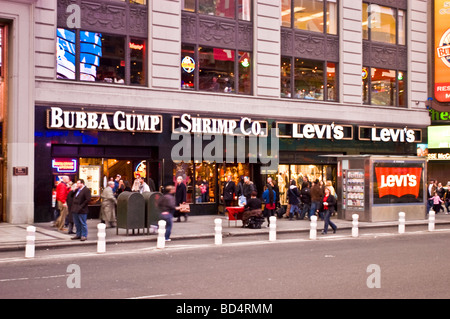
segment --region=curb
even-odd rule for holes
[[[74,246],[88,246],[97,245],[97,240],[88,240],[84,242],[73,241],[69,238],[66,240],[57,240],[36,242],[35,246],[35,250],[55,249]],[[139,237],[130,237],[128,236],[124,238],[120,237],[111,238],[106,240],[106,245],[117,244],[152,242],[157,242],[157,234],[152,234],[150,235],[139,235]],[[213,238],[215,237],[214,231],[210,233],[188,235],[172,236],[172,240],[178,241],[181,240],[189,240]],[[17,242],[0,246],[0,252],[15,251],[25,250],[26,244],[25,240],[19,243]],[[222,232],[222,238],[233,237],[243,237],[267,235],[266,232],[241,233]],[[398,227],[398,223],[392,223],[388,224],[377,224],[360,226],[359,229],[365,229],[388,228]],[[277,234],[309,233],[310,229],[308,228],[303,228],[301,229],[297,229],[277,230]],[[429,221],[425,220],[423,221],[410,223],[405,226],[427,226]],[[450,221],[436,221],[434,225],[443,225],[450,224]],[[342,230],[352,230],[352,225],[345,225],[338,228]]]

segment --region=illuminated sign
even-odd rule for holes
[[[87,130],[95,130],[131,132],[156,133],[162,133],[162,115],[155,115],[137,114],[133,112],[116,111],[115,113],[97,112],[86,112],[81,110],[77,111],[66,111],[58,107],[51,107],[51,109],[47,111],[47,129],[64,129]]]
[[[143,178],[146,178],[146,160],[142,161],[136,166],[134,174],[134,176],[136,179],[138,175]]]
[[[400,198],[401,196],[411,195],[416,198],[419,198],[422,171],[422,167],[375,167],[377,182],[378,193],[380,198],[390,195]]]
[[[254,136],[267,136],[268,123],[264,121],[256,121],[244,116],[241,120],[227,119],[220,119],[210,118],[194,117],[189,114],[183,114],[178,121],[178,117],[173,117],[173,132],[178,133],[191,133],[235,135]]]
[[[130,49],[137,50],[143,50],[144,46],[143,44],[136,44],[132,42],[130,42],[129,45]]]
[[[189,56],[185,56],[182,61],[181,65],[184,71],[185,71],[188,73],[192,73],[195,69],[195,63],[194,59]]]
[[[435,66],[435,97],[438,102],[450,102],[450,30],[448,22],[450,18],[450,2],[443,0],[434,0],[435,12],[435,54],[434,62]]]
[[[430,149],[441,148],[450,148],[450,126],[446,125],[448,126],[430,126],[427,128],[428,132],[428,146]]]
[[[52,162],[52,168],[57,169],[55,170],[59,173],[75,173],[77,170],[77,160],[75,159],[53,159]]]

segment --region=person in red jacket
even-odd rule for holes
[[[55,227],[57,227],[59,231],[63,229],[65,225],[65,221],[68,214],[68,208],[66,200],[67,200],[67,196],[70,191],[70,187],[69,184],[70,180],[68,176],[62,176],[60,183],[57,186],[56,190],[56,194],[57,208],[59,209],[60,213],[59,217],[58,218],[55,223]]]

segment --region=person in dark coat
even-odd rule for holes
[[[307,213],[309,214],[311,206],[311,194],[309,184],[306,180],[306,182],[303,182],[302,187],[300,192],[301,208],[300,219],[304,219]]]
[[[180,204],[186,203],[186,196],[187,190],[186,186],[183,181],[183,177],[178,175],[177,180],[175,195],[175,206],[179,208]],[[183,214],[184,220],[187,221],[187,213],[176,210],[176,214],[177,220],[175,221],[180,222],[180,218]]]
[[[232,206],[233,201],[236,193],[236,184],[232,180],[232,176],[230,175],[227,176],[227,181],[224,186],[223,193],[223,199],[226,207]]]
[[[293,218],[294,214],[298,214],[297,217],[300,213],[299,205],[300,203],[300,199],[299,201],[300,194],[296,185],[296,184],[295,180],[291,180],[289,189],[287,193],[290,206],[289,216],[289,220],[293,220]]]
[[[76,228],[76,236],[71,238],[75,240],[79,239],[84,242],[87,238],[88,232],[87,223],[88,205],[91,199],[91,190],[85,186],[85,183],[83,179],[79,179],[77,182],[77,190],[73,199],[72,208],[72,214],[73,218]]]

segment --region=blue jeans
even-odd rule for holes
[[[308,217],[309,217],[310,220],[311,216],[315,215],[315,213],[320,207],[320,202],[316,201],[312,201],[311,206],[310,212]]]
[[[169,213],[162,213],[161,215],[161,219],[165,221],[166,221],[166,227],[165,238],[166,240],[170,239],[171,232],[173,224],[173,215]]]
[[[291,204],[290,209],[290,211],[289,218],[292,219],[294,215],[294,213],[298,212],[296,213],[300,214],[300,210],[297,204],[293,205]]]
[[[326,235],[329,225],[334,231],[338,228],[337,227],[330,219],[331,215],[331,212],[328,208],[324,213],[324,229],[323,231]]]
[[[88,233],[87,222],[87,214],[80,214],[74,213],[73,216],[74,223],[76,227],[76,236],[81,237],[87,237]]]

